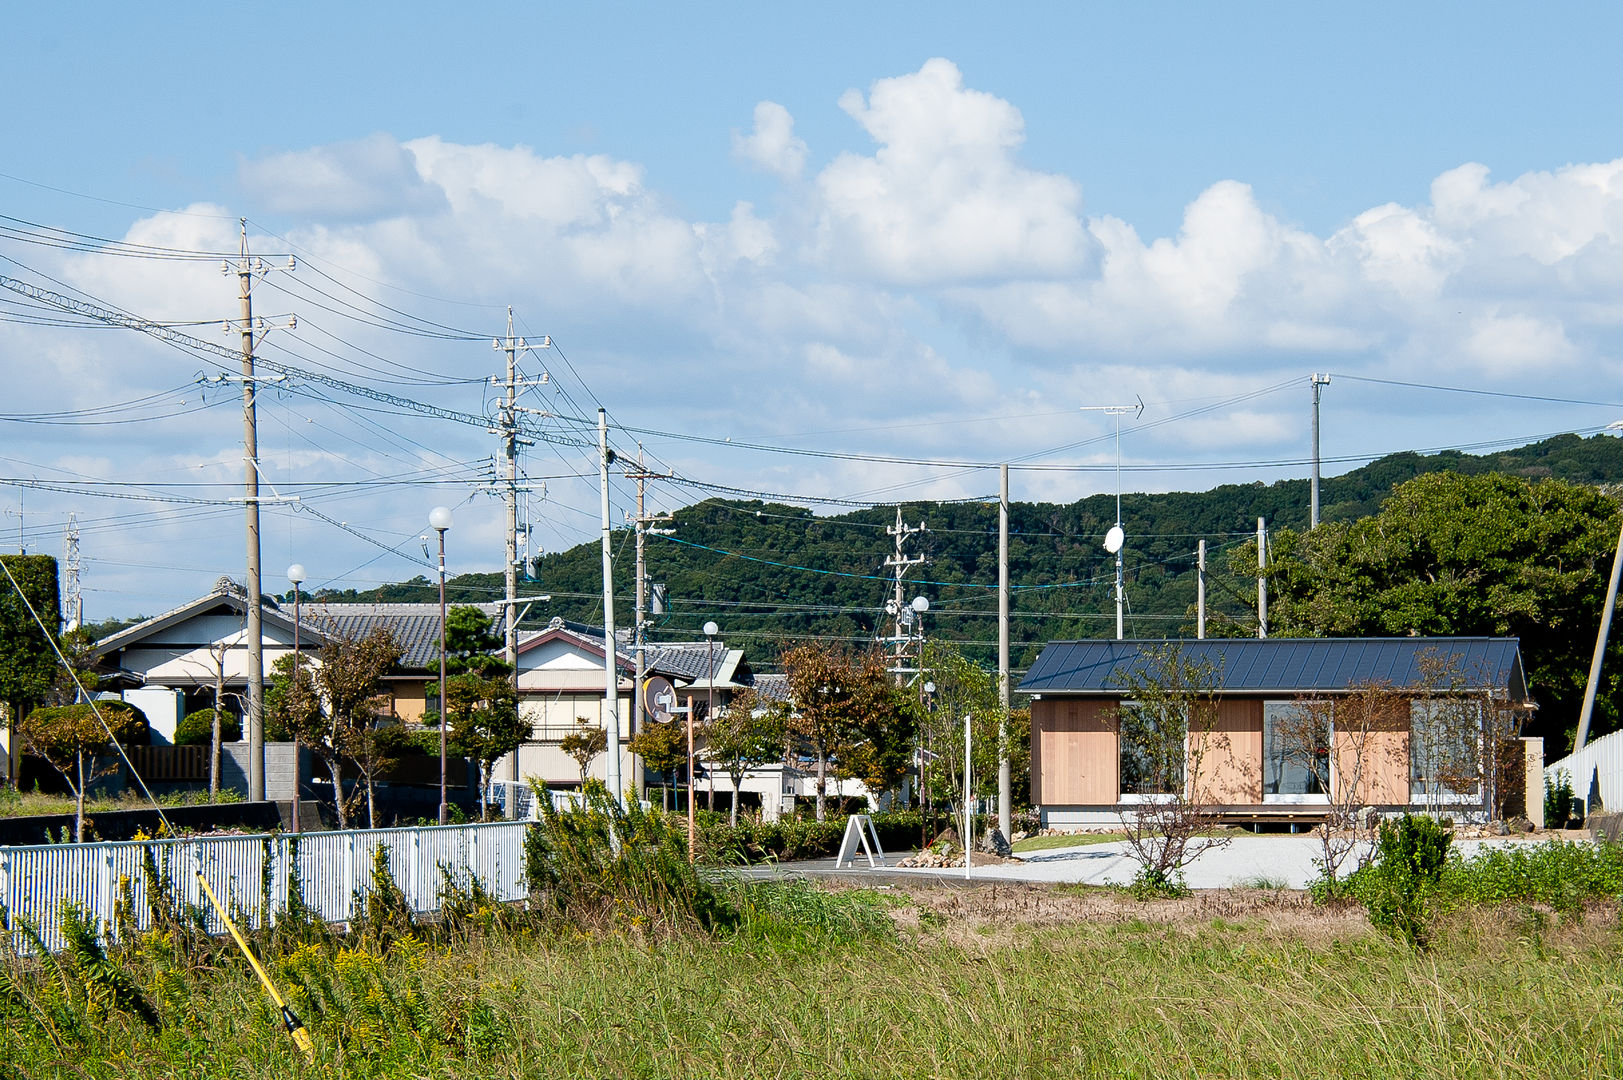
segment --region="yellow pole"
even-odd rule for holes
[[[295,1044],[303,1053],[308,1061],[314,1061],[314,1047],[308,1032],[298,1017],[286,1004],[236,926],[223,907],[203,874],[198,871],[197,878],[203,890],[268,993],[278,1007],[289,1034]]]

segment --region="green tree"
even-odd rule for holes
[[[75,835],[78,842],[84,841],[84,801],[87,788],[98,778],[116,771],[117,762],[103,763],[100,758],[118,745],[144,745],[151,740],[147,718],[135,707],[122,702],[103,702],[41,707],[32,710],[19,727],[19,734],[28,751],[44,760],[64,778],[75,798]]]
[[[628,744],[630,751],[641,758],[646,768],[661,775],[662,808],[668,811],[670,785],[686,761],[685,722],[672,720],[664,723],[655,722],[644,724]]]
[[[584,789],[591,762],[607,750],[607,734],[605,729],[583,717],[576,717],[577,729],[560,740],[560,749],[575,760],[580,771],[581,783]]]
[[[854,653],[812,641],[789,649],[782,658],[793,705],[788,727],[812,753],[817,769],[816,819],[826,819],[826,780],[832,768],[837,777],[861,779],[877,792],[894,786],[905,772],[917,724],[917,713],[907,696],[895,692],[883,655],[876,650]]]
[[[16,718],[28,715],[33,706],[49,699],[60,666],[51,645],[60,633],[61,621],[56,559],[46,556],[0,555],[4,571],[0,573],[0,706],[4,706],[4,722],[16,728]],[[15,760],[8,772],[11,783],[15,784]]]
[[[971,782],[973,795],[981,799],[997,794],[999,725],[1002,714],[996,673],[976,664],[955,647],[936,642],[926,642],[921,679],[936,688],[924,701],[925,708],[919,743],[925,752],[921,788],[932,802],[952,806],[961,802],[963,795],[964,761],[964,719],[970,718],[972,754]]]
[[[1420,476],[1397,487],[1375,516],[1348,523],[1327,523],[1308,533],[1280,530],[1270,544],[1270,633],[1303,636],[1491,635],[1519,637],[1529,681],[1541,706],[1527,733],[1544,736],[1551,747],[1571,745],[1619,527],[1619,507],[1598,489],[1557,480],[1534,481],[1500,474],[1466,475],[1442,472]],[[1601,732],[1618,726],[1617,699],[1623,687],[1623,644],[1610,648],[1595,723]],[[1255,573],[1255,546],[1237,548],[1231,566]]]
[[[750,769],[783,759],[787,732],[787,710],[783,703],[766,698],[750,688],[742,691],[706,725],[705,756],[731,778],[733,794],[730,816],[731,823],[737,825],[740,781]]]
[[[498,661],[499,667],[490,676],[468,671],[449,677],[445,700],[450,722],[448,742],[458,753],[474,759],[479,763],[483,806],[489,806],[491,769],[495,761],[516,750],[532,735],[532,725],[520,716],[516,688],[507,676],[508,666]]]
[[[521,718],[513,667],[494,653],[505,644],[494,632],[492,619],[476,607],[463,605],[449,609],[445,625],[447,686],[442,692],[437,683],[430,684],[431,692],[440,697],[443,709],[449,719],[448,742],[459,753],[475,759],[480,767],[483,805],[489,805],[491,768],[498,759],[517,750],[532,734],[532,725]],[[437,724],[441,718],[437,711],[424,714],[424,723]]]
[[[291,653],[276,660],[272,685],[266,693],[266,717],[298,744],[309,748],[326,765],[334,787],[336,812],[340,829],[349,828],[348,802],[343,793],[342,770],[346,760],[358,767],[367,803],[369,823],[375,825],[375,779],[390,761],[385,742],[375,739],[375,730],[382,717],[376,703],[382,689],[382,679],[400,659],[400,647],[387,628],[377,628],[360,639],[349,639],[330,631],[317,663],[304,653],[296,670]]]

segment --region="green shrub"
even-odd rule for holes
[[[1477,904],[1516,902],[1546,904],[1563,913],[1576,914],[1587,901],[1623,898],[1623,845],[1574,842],[1553,840],[1538,845],[1484,849],[1469,859],[1450,859],[1443,872],[1440,889],[1449,898]]]
[[[1381,822],[1375,863],[1358,871],[1349,883],[1354,894],[1364,901],[1372,924],[1384,932],[1415,947],[1424,949],[1429,943],[1432,922],[1438,906],[1443,872],[1452,840],[1451,825],[1427,815],[1406,814],[1396,821]]]
[[[785,818],[773,823],[741,819],[736,826],[729,825],[725,814],[700,811],[697,815],[699,852],[704,861],[725,865],[747,865],[763,862],[832,857],[837,854],[848,825],[848,817],[832,817],[822,822]],[[887,852],[913,850],[926,835],[931,839],[950,823],[946,815],[931,813],[927,818],[920,810],[881,812],[870,815],[882,848]]]
[[[175,745],[212,745],[213,709],[201,709],[189,713],[177,724],[173,741]],[[221,742],[235,742],[241,739],[240,720],[235,714],[221,711]]]
[[[660,812],[618,804],[599,780],[587,780],[582,803],[566,811],[557,811],[544,787],[536,792],[543,818],[526,829],[524,866],[532,901],[544,912],[566,922],[625,922],[634,927],[668,933],[695,929],[709,933],[737,927],[739,914],[714,883],[702,876],[688,858],[686,832]]]
[[[1560,829],[1565,828],[1571,817],[1572,804],[1575,797],[1571,776],[1565,769],[1558,770],[1554,778],[1546,776],[1544,782],[1545,828]]]

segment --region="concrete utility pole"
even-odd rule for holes
[[[518,497],[521,490],[518,465],[519,446],[533,446],[533,441],[519,438],[517,395],[521,384],[517,368],[518,356],[530,348],[524,338],[514,336],[513,311],[509,306],[505,339],[493,341],[494,348],[506,354],[506,379],[500,385],[504,391],[496,427],[488,430],[502,438],[505,472],[501,486],[506,512],[503,627],[504,635],[504,659],[509,664],[515,693],[518,687],[518,609],[517,570],[519,565],[518,542]],[[509,757],[506,780],[515,785],[520,779],[519,753],[515,750]],[[550,347],[550,337],[543,339],[542,348]],[[510,798],[508,804],[510,812],[517,808]],[[544,384],[548,379],[545,372],[539,381]]]
[[[1206,565],[1206,541],[1202,539],[1198,541],[1197,554],[1197,639],[1204,639],[1206,635],[1206,583],[1205,579]]]
[[[1267,555],[1267,532],[1264,518],[1259,517],[1257,524],[1258,598],[1258,638],[1262,639],[1267,637],[1267,581],[1266,577]]]
[[[1320,491],[1320,398],[1322,387],[1330,383],[1331,375],[1315,373],[1311,376],[1312,394],[1312,469],[1310,491],[1310,528],[1316,528],[1319,522]]]
[[[1615,608],[1619,589],[1620,573],[1623,573],[1623,532],[1620,532],[1618,544],[1614,557],[1607,593],[1587,681],[1573,752],[1581,750],[1586,743],[1592,716],[1612,614]]]
[[[1000,707],[998,793],[998,812],[1000,825],[1006,837],[1012,834],[1012,777],[1009,748],[1008,720],[1010,705],[1010,598],[1008,540],[1009,530],[1009,490],[1008,465],[1003,463],[1000,467],[998,632],[999,639],[998,676]]]
[[[909,537],[928,531],[922,520],[918,526],[909,526],[904,523],[901,508],[897,507],[896,525],[887,527],[887,534],[893,537],[895,546],[894,554],[886,559],[885,566],[893,569],[893,598],[887,605],[887,613],[894,618],[893,637],[894,661],[891,669],[898,687],[906,685],[908,673],[917,671],[907,667],[907,652],[911,640],[910,623],[917,614],[904,599],[904,578],[909,569],[923,564],[926,560],[924,555],[910,556],[904,555],[904,547]]]
[[[639,443],[637,468],[626,474],[627,478],[635,480],[637,484],[635,530],[636,581],[633,640],[635,663],[632,718],[627,735],[634,736],[642,724],[645,715],[644,686],[646,675],[646,621],[647,581],[645,557],[646,534],[668,535],[675,530],[667,528],[649,527],[672,523],[674,517],[668,513],[652,516],[647,515],[645,501],[647,479],[671,479],[671,474],[650,473],[644,464],[642,449]],[[639,798],[646,798],[646,781],[640,760],[633,756],[633,767],[636,775]]]
[[[614,457],[608,446],[606,412],[601,406],[598,411],[601,510],[601,545],[604,622],[605,689],[604,720],[606,734],[607,788],[617,802],[625,802],[621,765],[621,737],[619,721],[617,655],[614,627],[612,546],[610,508],[609,469]]]

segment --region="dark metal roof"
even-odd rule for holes
[[[1527,694],[1517,638],[1458,637],[1438,638],[1406,637],[1402,638],[1246,638],[1190,640],[1095,640],[1050,642],[1017,688],[1024,692],[1119,696],[1125,674],[1143,666],[1146,650],[1175,645],[1189,662],[1214,664],[1225,693],[1293,693],[1345,691],[1360,685],[1382,684],[1400,688],[1420,685],[1424,680],[1423,663],[1432,656],[1458,670],[1472,688],[1506,691],[1512,700],[1526,700]]]
[[[306,602],[301,613],[301,624],[357,641],[378,627],[388,628],[403,651],[398,667],[408,670],[428,670],[438,665],[440,626],[438,603],[324,603]],[[455,606],[476,606],[487,616],[495,616],[500,610],[496,604]]]

